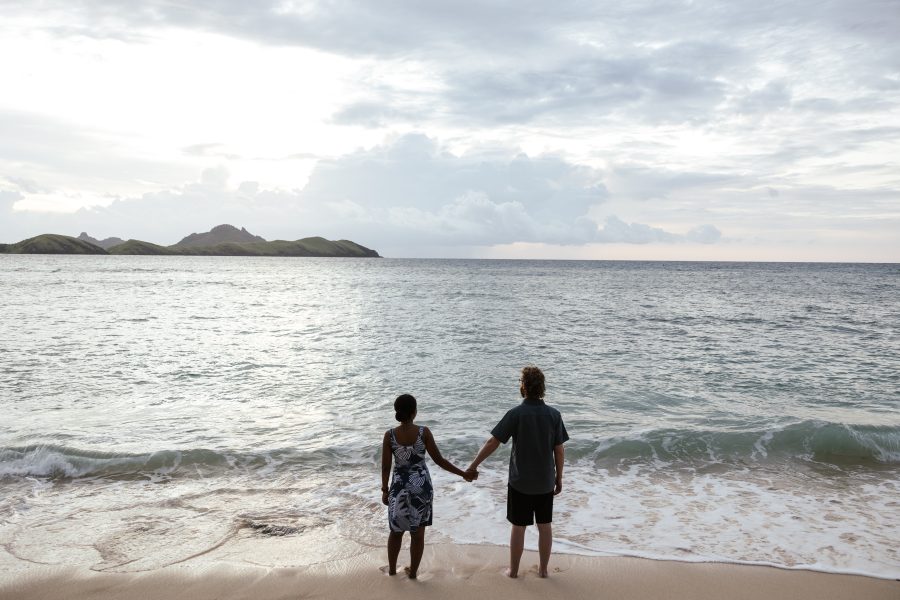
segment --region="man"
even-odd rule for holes
[[[521,371],[520,392],[524,402],[507,412],[491,432],[491,436],[485,443],[469,467],[472,472],[502,444],[513,438],[509,468],[507,518],[512,525],[510,540],[510,565],[506,573],[511,578],[517,577],[521,557],[523,552],[526,527],[536,521],[539,533],[540,577],[546,577],[552,542],[552,513],[554,496],[561,492],[564,457],[564,442],[569,439],[559,411],[544,403],[545,379],[540,369],[534,366],[527,366]]]

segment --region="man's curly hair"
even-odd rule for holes
[[[521,384],[524,391],[524,396],[530,398],[543,398],[545,394],[545,377],[541,370],[536,366],[530,365],[522,368],[521,379]]]

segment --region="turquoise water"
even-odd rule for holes
[[[0,407],[0,542],[13,561],[81,563],[102,570],[140,570],[170,564],[214,545],[220,550],[261,523],[305,535],[318,531],[364,544],[381,544],[385,528],[377,464],[382,432],[391,425],[393,397],[408,391],[420,400],[419,420],[432,428],[444,454],[465,466],[506,409],[517,403],[518,370],[526,363],[538,364],[547,374],[547,401],[562,410],[570,435],[564,493],[558,498],[554,532],[558,550],[698,560],[724,560],[900,577],[900,483],[900,265],[859,265],[136,257],[0,256]],[[500,449],[473,487],[433,467],[437,491],[435,523],[429,540],[505,544],[505,449]]]

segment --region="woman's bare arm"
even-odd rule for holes
[[[470,480],[467,474],[442,456],[437,446],[431,431],[425,426],[423,433],[423,437],[427,451],[434,462],[442,468],[450,472]]]
[[[392,455],[389,432],[385,432],[383,441],[381,467],[381,475],[382,483],[381,487],[382,493],[382,501],[386,506],[388,503],[388,481],[392,465]]]

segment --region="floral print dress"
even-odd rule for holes
[[[429,471],[426,462],[426,449],[423,437],[423,427],[419,426],[417,440],[410,446],[399,445],[391,428],[390,432],[391,447],[394,461],[392,479],[388,496],[388,516],[390,530],[394,532],[410,531],[415,532],[419,527],[432,525],[432,511],[433,489]]]

